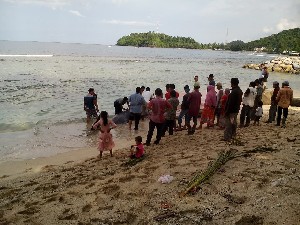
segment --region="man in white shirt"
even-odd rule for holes
[[[146,87],[146,91],[142,93],[142,95],[147,103],[149,103],[149,102],[153,97],[154,99],[154,96],[152,92],[151,92],[149,87]]]

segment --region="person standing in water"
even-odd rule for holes
[[[97,100],[97,96],[94,91],[94,88],[90,88],[88,91],[88,93],[84,98],[84,110],[86,111],[86,115],[87,117],[86,122],[88,123],[90,122],[92,117],[96,118],[98,117],[97,112],[99,112]]]

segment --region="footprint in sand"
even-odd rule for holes
[[[58,219],[61,220],[76,220],[78,219],[78,215],[74,214],[76,213],[72,213],[68,212],[71,210],[67,209],[62,213],[62,214],[58,216]]]
[[[40,210],[38,208],[34,207],[30,207],[28,208],[27,208],[24,210],[18,212],[18,214],[28,215],[32,215],[39,212]]]
[[[124,175],[126,176],[122,177],[119,178],[119,182],[128,182],[134,179],[136,177],[133,175]]]
[[[262,217],[258,217],[253,215],[251,216],[243,216],[240,220],[235,223],[235,225],[262,225],[263,223],[263,219]]]
[[[89,212],[91,210],[92,206],[89,204],[85,205],[82,209],[82,212]]]
[[[110,185],[104,186],[103,189],[103,193],[106,194],[113,194],[120,190],[120,186],[116,184],[112,184]]]

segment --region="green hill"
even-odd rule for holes
[[[179,37],[175,37],[160,33],[151,32],[143,33],[132,33],[128,36],[124,36],[117,41],[117,45],[122,46],[150,47],[165,48],[176,48],[199,49],[222,49],[234,51],[252,51],[256,48],[260,48],[265,47],[261,50],[270,53],[281,53],[284,51],[295,51],[300,52],[300,28],[293,29],[285,30],[277,34],[273,34],[270,36],[246,43],[240,40],[230,42],[226,44],[222,43],[212,43],[204,44],[196,42],[193,38]]]
[[[270,36],[262,38],[258,40],[252,41],[245,44],[244,50],[252,50],[255,48],[259,48],[263,47],[267,48],[263,51],[270,52],[282,53],[284,51],[295,51],[300,52],[300,28],[297,28],[293,29],[285,30],[277,34],[273,34]]]
[[[150,32],[146,33],[132,33],[128,36],[124,36],[117,41],[117,45],[122,46],[126,46],[147,47],[168,48],[180,48],[197,49],[201,47],[200,44],[193,39],[189,37],[188,38],[184,37],[174,37],[160,33]]]

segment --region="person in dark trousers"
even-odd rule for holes
[[[276,100],[278,103],[277,122],[276,126],[280,126],[281,121],[282,123],[282,127],[285,128],[286,126],[286,120],[288,116],[288,109],[293,99],[293,90],[290,88],[289,83],[288,81],[284,81],[282,84],[282,88],[279,91],[277,95]],[[281,119],[282,113],[283,115],[282,121]]]
[[[166,122],[165,123],[163,134],[163,137],[168,129],[169,135],[173,135],[173,133],[175,126],[176,114],[177,108],[179,104],[179,101],[177,97],[176,99],[176,91],[174,90],[173,89],[170,93],[171,98],[167,100],[172,106],[172,109],[167,110],[165,117]]]
[[[96,118],[98,117],[97,112],[99,112],[97,100],[97,96],[94,91],[94,88],[90,88],[88,91],[88,96],[87,94],[84,98],[84,109],[86,112],[87,119],[86,120],[88,124],[91,121],[92,117]]]
[[[139,87],[136,88],[136,93],[131,95],[129,98],[130,107],[129,105],[130,113],[128,125],[129,125],[129,130],[131,130],[132,121],[135,121],[135,125],[134,130],[138,130],[139,120],[140,122],[142,110],[142,106],[146,103],[143,96],[141,94],[141,88]]]
[[[122,113],[123,109],[123,105],[125,104],[129,105],[128,100],[128,98],[126,97],[122,97],[124,98],[120,98],[116,100],[115,99],[114,105],[115,111],[115,115]]]
[[[178,127],[177,131],[181,131],[182,129],[182,118],[186,116],[189,110],[189,104],[188,100],[190,93],[190,89],[188,85],[185,85],[184,88],[185,93],[186,93],[183,97],[182,103],[181,105],[181,109],[180,113],[178,117]],[[183,128],[184,129],[186,129],[187,126],[185,122],[185,124]]]
[[[276,100],[277,95],[280,89],[279,84],[279,82],[275,81],[273,82],[273,86],[274,90],[273,93],[271,97],[271,103],[269,111],[269,119],[265,122],[268,123],[273,123],[271,122],[275,121],[277,109],[277,106],[278,104]]]
[[[147,146],[151,146],[150,145],[154,130],[156,127],[157,131],[156,139],[154,143],[155,144],[159,144],[163,131],[165,120],[164,114],[167,109],[172,109],[172,105],[169,102],[162,98],[163,97],[163,93],[161,89],[157,88],[155,91],[156,98],[152,99],[147,106],[149,110],[151,110],[150,118],[149,123],[149,128],[146,143]]]
[[[228,97],[228,99],[225,108],[225,120],[224,141],[229,141],[236,136],[237,122],[237,116],[239,112],[242,99],[243,93],[239,86],[238,87],[239,82],[238,78],[231,78],[231,84],[232,90]]]

